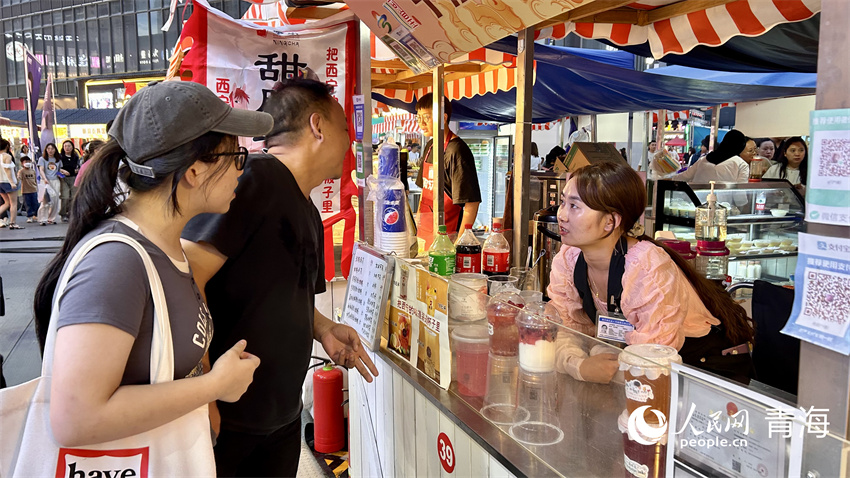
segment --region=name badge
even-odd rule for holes
[[[600,339],[618,342],[625,343],[625,334],[634,330],[634,326],[630,323],[620,314],[615,314],[605,315],[597,314],[597,329],[596,336]]]

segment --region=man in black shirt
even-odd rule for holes
[[[462,232],[466,224],[473,224],[476,218],[481,199],[479,183],[473,155],[468,145],[447,128],[451,117],[451,103],[444,97],[444,108],[443,123],[445,131],[443,177],[444,175],[444,214],[445,222],[449,234]],[[432,167],[433,157],[433,140],[429,140],[419,163],[421,167],[415,183],[423,189],[418,212],[417,236],[425,240],[425,251],[429,248],[434,237],[433,224],[433,208],[435,192],[433,188],[434,171]],[[429,93],[418,100],[416,106],[418,123],[425,136],[433,137],[433,130],[438,124],[438,119],[432,117],[433,96]]]
[[[378,372],[361,345],[357,333],[348,326],[336,324],[314,309],[314,295],[325,291],[322,223],[318,211],[309,198],[311,190],[327,179],[341,177],[344,158],[350,144],[346,117],[341,106],[332,98],[328,86],[312,80],[289,80],[276,86],[262,108],[273,116],[276,124],[266,139],[268,154],[250,155],[227,214],[194,218],[183,231],[184,248],[200,290],[204,290],[216,328],[210,349],[211,361],[227,350],[226,343],[234,336],[247,339],[262,362],[247,393],[236,403],[219,403],[220,430],[214,450],[219,476],[295,476],[300,454],[301,388],[309,365],[313,339],[320,341],[331,358],[339,365],[356,368],[369,382]]]

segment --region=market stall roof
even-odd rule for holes
[[[735,36],[721,46],[698,46],[685,54],[671,54],[660,57],[659,61],[672,65],[678,65],[703,69],[742,72],[792,72],[813,73],[817,71],[820,13],[807,20],[777,25],[762,35],[755,37]],[[600,41],[640,56],[651,56],[649,43],[621,46],[606,40]]]
[[[726,103],[813,94],[814,88],[803,88],[734,84],[674,77],[640,72],[609,65],[573,55],[562,49],[536,44],[534,57],[537,64],[537,80],[532,90],[532,118],[535,123],[551,121],[566,115],[610,113],[664,109],[677,111]],[[461,120],[515,122],[516,96],[515,89],[507,92],[492,93],[453,102],[453,118]],[[488,45],[489,49],[512,54],[516,53],[515,39],[507,38]],[[373,98],[389,105],[412,111],[413,104],[387,98],[373,93]]]
[[[675,65],[647,70],[646,73],[683,78],[697,79],[727,83],[789,87],[815,88],[817,77],[816,73],[742,73],[706,70]]]
[[[672,54],[685,54],[699,45],[719,46],[736,36],[757,37],[779,24],[802,21],[812,17],[821,10],[821,0],[705,0],[701,1],[657,0],[622,1],[614,0],[596,0],[537,25],[536,38],[562,38],[571,33],[590,39],[603,39],[620,46],[648,44],[652,57],[659,58]]]
[[[114,120],[118,113],[119,109],[62,109],[56,110],[57,120],[57,124],[106,124],[109,120]],[[4,111],[4,116],[15,122],[26,124],[27,120],[26,115],[26,111],[21,110],[19,111]],[[36,110],[35,118],[41,118],[42,113],[41,110]]]

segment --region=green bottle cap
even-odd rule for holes
[[[438,233],[443,234],[447,234],[447,226],[445,225],[440,225],[438,228]]]

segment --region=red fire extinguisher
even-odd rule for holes
[[[343,374],[341,370],[331,364],[327,364],[315,372],[313,376],[313,410],[314,416],[315,450],[321,453],[332,453],[341,450],[345,445],[343,401]]]

